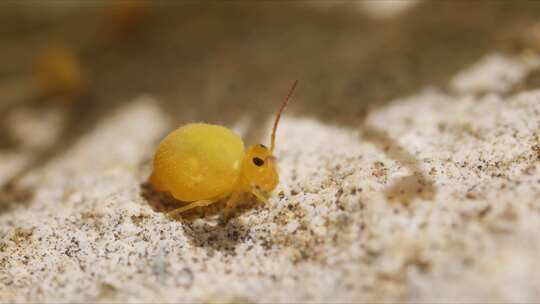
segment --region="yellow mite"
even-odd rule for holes
[[[149,182],[156,191],[169,192],[175,199],[190,203],[170,212],[169,215],[175,215],[197,207],[207,206],[229,196],[226,203],[225,212],[225,217],[234,209],[241,193],[251,193],[262,201],[266,201],[266,195],[270,193],[276,188],[279,179],[276,160],[273,155],[277,127],[282,113],[289,101],[297,85],[295,81],[277,113],[272,130],[270,148],[261,144],[253,145],[244,152],[244,144],[241,138],[232,131],[222,126],[203,123],[192,123],[184,125],[167,135],[160,143],[154,157],[153,171]]]

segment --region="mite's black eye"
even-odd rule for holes
[[[260,147],[266,149],[268,149],[265,145],[261,144],[259,144]]]
[[[264,164],[264,160],[260,159],[262,158],[254,157],[252,160],[255,165],[259,167],[263,165]]]

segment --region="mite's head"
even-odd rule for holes
[[[275,189],[279,180],[276,159],[272,154],[270,149],[263,145],[259,144],[250,147],[246,152],[243,165],[243,171],[244,177],[249,183],[251,187],[257,188],[265,192],[270,192]]]
[[[251,146],[246,152],[243,165],[244,179],[248,182],[250,187],[254,187],[265,192],[270,192],[276,188],[279,180],[277,162],[273,154],[275,146],[275,140],[277,128],[281,115],[288,103],[297,85],[298,81],[295,81],[292,86],[287,96],[283,102],[276,116],[273,127],[271,137],[271,146],[269,148],[261,144]]]

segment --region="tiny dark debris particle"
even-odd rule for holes
[[[237,241],[239,238],[239,232],[235,230],[232,230],[234,231],[228,233],[229,240],[230,239],[234,241]]]
[[[523,173],[529,175],[533,175],[535,171],[536,167],[534,166],[529,166],[523,170]]]
[[[144,214],[141,214],[137,215],[133,215],[130,217],[132,222],[136,225],[140,227],[143,221],[147,216],[144,215]]]
[[[116,287],[108,283],[101,283],[100,287],[100,291],[98,297],[98,298],[102,299],[111,298],[117,290]]]
[[[536,157],[539,161],[540,159],[540,144],[532,146],[532,150],[536,153]]]
[[[478,217],[481,218],[488,214],[491,210],[491,205],[490,207],[489,205],[484,208],[478,213]]]

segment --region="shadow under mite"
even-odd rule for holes
[[[209,248],[233,255],[235,254],[235,247],[249,238],[249,228],[237,219],[240,215],[252,209],[260,207],[264,204],[260,202],[250,195],[245,194],[241,199],[229,218],[225,218],[223,214],[226,199],[218,201],[208,206],[195,208],[179,215],[169,218],[183,223],[182,228],[185,234],[194,246]],[[164,213],[170,212],[187,203],[176,200],[168,193],[155,191],[148,182],[141,183],[141,195],[155,212]],[[206,222],[194,222],[201,218],[212,221],[213,219],[213,224]]]
[[[198,207],[176,215],[172,216],[167,215],[168,212],[171,212],[180,207],[190,203],[177,200],[170,194],[171,193],[155,191],[148,181],[141,184],[141,197],[144,198],[151,208],[156,212],[165,213],[169,218],[185,222],[189,222],[202,217],[218,217],[222,223],[225,223],[252,209],[257,208],[263,205],[263,203],[259,201],[253,196],[247,193],[243,194],[236,207],[232,210],[229,218],[227,220],[223,215],[225,206],[226,198],[216,201],[216,202],[204,207]]]

